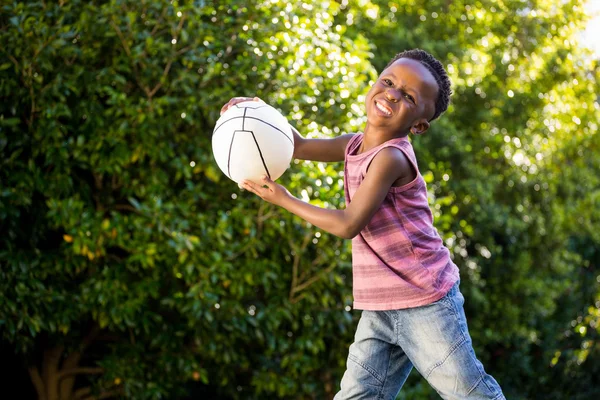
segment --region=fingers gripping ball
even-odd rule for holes
[[[234,105],[221,115],[214,128],[212,139],[212,145],[213,155],[221,171],[231,179],[239,184],[246,179],[261,183],[261,177],[266,175],[273,180],[278,179],[288,168],[292,158],[294,147],[294,140],[291,128],[286,118],[277,110],[271,106],[261,102],[251,101],[246,101]]]

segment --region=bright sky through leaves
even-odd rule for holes
[[[583,35],[583,43],[588,47],[594,50],[595,54],[600,56],[600,0],[590,0],[586,6],[587,10],[591,17],[587,27]]]

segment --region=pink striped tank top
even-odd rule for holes
[[[426,184],[418,169],[415,153],[408,138],[399,138],[390,140],[361,154],[356,154],[363,140],[363,134],[357,134],[348,143],[345,155],[345,177],[344,184],[346,201],[348,205],[365,176],[369,165],[381,149],[388,147],[395,147],[404,153],[417,172],[417,177],[411,182],[400,187],[391,187],[381,206],[370,221],[357,236],[352,239],[353,283],[354,308],[366,310],[387,310],[409,308],[429,304],[443,297],[459,279],[459,271],[433,224],[433,218],[428,202]]]

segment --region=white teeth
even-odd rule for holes
[[[382,106],[379,102],[375,102],[376,107],[387,115],[391,115],[391,111],[390,111],[386,108]]]

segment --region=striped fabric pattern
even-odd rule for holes
[[[344,183],[346,203],[350,204],[352,198],[365,176],[369,165],[378,152],[387,147],[395,147],[405,154],[417,172],[417,176],[412,182],[400,187],[392,187],[380,207],[366,227],[352,240],[354,309],[381,311],[416,307],[431,303],[441,298],[449,291],[459,278],[459,271],[433,224],[433,218],[428,202],[426,184],[418,169],[415,153],[408,138],[393,139],[363,153],[356,154],[363,140],[363,134],[357,134],[349,142],[346,149]]]

